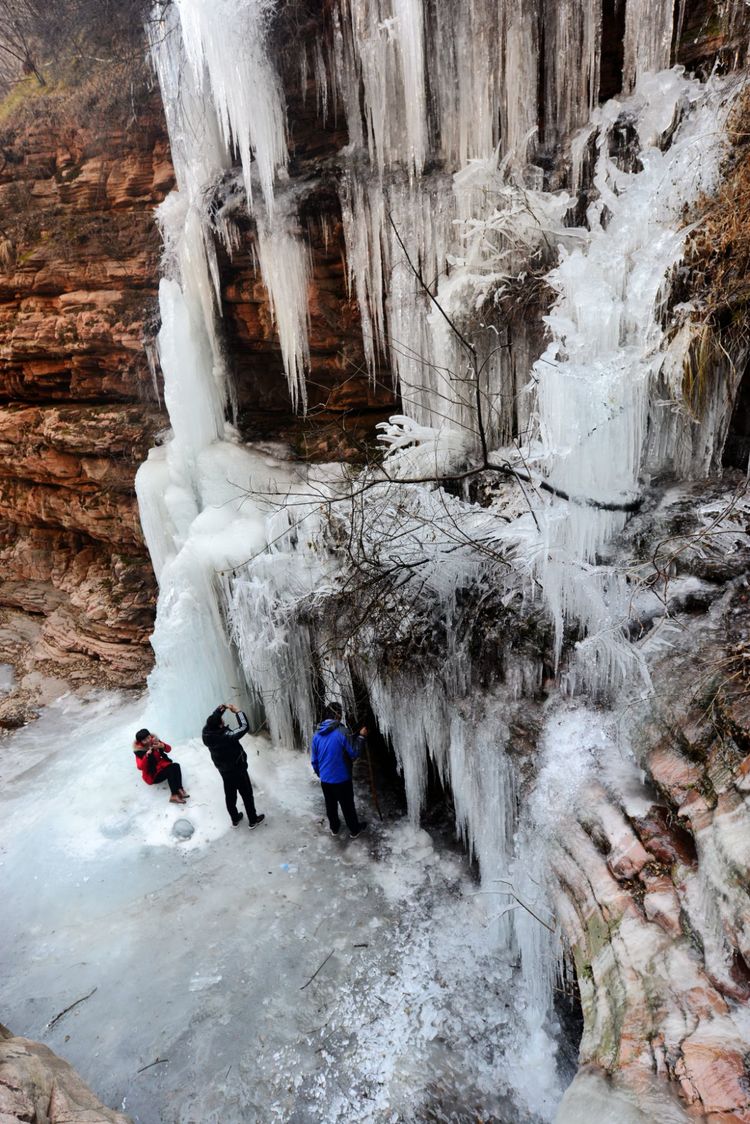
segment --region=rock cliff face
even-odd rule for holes
[[[156,590],[139,527],[133,488],[134,472],[166,422],[145,354],[144,339],[154,332],[160,244],[153,211],[174,184],[161,108],[137,66],[132,102],[105,113],[91,111],[101,92],[93,82],[69,96],[41,91],[27,77],[0,108],[0,634],[7,657],[18,663],[124,685],[141,683],[152,661],[148,643]],[[366,374],[359,313],[348,289],[338,197],[332,186],[337,152],[348,140],[341,118],[320,123],[313,78],[300,86],[297,57],[281,42],[288,78],[292,175],[300,191],[299,223],[306,225],[313,257],[309,298],[311,365],[308,380],[308,415],[296,415],[286,386],[276,330],[256,262],[250,222],[239,219],[240,249],[222,256],[223,338],[236,393],[238,425],[245,437],[281,439],[304,458],[359,457],[377,422],[387,417],[397,403],[389,370],[382,369],[373,383]],[[736,60],[742,41],[709,5],[689,5],[674,56],[692,67]],[[602,97],[619,90],[617,10],[604,20]],[[328,10],[325,4],[308,19],[294,34],[316,33]],[[288,6],[298,21],[305,5]]]
[[[58,1057],[46,1046],[15,1035],[0,1025],[0,1119],[10,1124],[84,1124],[129,1124],[129,1118],[102,1105],[69,1064]]]
[[[141,87],[133,92],[140,105],[137,122],[118,115],[104,133],[86,104],[103,93],[93,86],[66,93],[40,91],[29,77],[9,97],[0,134],[0,210],[2,230],[0,287],[0,627],[5,655],[24,666],[127,685],[141,682],[150,663],[148,639],[155,586],[141,534],[133,489],[134,471],[166,420],[158,405],[144,349],[148,321],[154,314],[159,252],[153,209],[172,186],[172,171],[158,101]]]
[[[101,135],[63,112],[50,130],[42,112],[6,119],[0,142],[0,209],[3,237],[0,247],[0,634],[9,655],[26,666],[41,667],[128,684],[141,683],[150,663],[149,643],[155,588],[138,523],[133,487],[134,471],[166,423],[142,347],[154,310],[159,244],[152,212],[173,181],[159,108],[153,102],[130,123]],[[637,1094],[655,1078],[667,1078],[694,1116],[714,1121],[747,1120],[747,1060],[741,1046],[739,1006],[750,996],[750,955],[746,906],[750,717],[741,692],[707,709],[694,686],[724,667],[735,686],[747,676],[747,593],[741,576],[748,563],[744,546],[724,573],[706,571],[704,551],[683,559],[683,574],[700,584],[700,597],[672,607],[674,619],[691,613],[690,640],[652,668],[655,690],[670,694],[671,706],[640,716],[643,789],[630,801],[599,784],[590,787],[565,839],[551,856],[560,887],[557,912],[575,958],[585,1022],[581,1056],[591,1082],[612,1077]],[[294,158],[291,170],[301,194],[300,219],[312,231],[311,348],[307,419],[296,416],[287,391],[276,332],[256,266],[250,220],[238,220],[239,249],[221,259],[224,343],[236,391],[238,425],[244,437],[284,439],[303,457],[357,457],[375,422],[393,410],[394,398],[386,370],[372,384],[366,376],[358,312],[347,289],[338,201],[328,184],[342,132],[314,124],[312,83],[305,102],[292,100]],[[675,56],[693,66],[719,57],[731,64],[741,47],[697,4],[686,15]],[[606,93],[619,89],[615,20]],[[592,1096],[597,1090],[579,1079],[570,1096]],[[695,614],[706,615],[696,631]]]
[[[715,487],[696,486],[648,517],[649,536],[661,535],[674,555],[673,580],[688,592],[672,595],[666,581],[664,603],[639,623],[645,634],[666,626],[669,645],[650,662],[651,690],[628,704],[623,719],[641,770],[587,785],[550,856],[556,879],[558,916],[574,956],[584,1016],[580,1058],[583,1068],[568,1094],[565,1121],[575,1118],[576,1107],[605,1088],[642,1108],[650,1104],[654,1119],[683,1119],[675,1103],[658,1095],[670,1088],[693,1120],[750,1121],[745,1012],[750,990],[747,873],[750,863],[750,711],[747,698],[749,616],[747,567],[750,560],[742,480],[735,480],[741,498],[728,508],[725,492]],[[699,512],[730,512],[717,536]],[[628,533],[636,538],[646,522],[638,518]]]
[[[40,92],[33,78],[25,79],[10,97],[0,128],[0,631],[4,656],[23,668],[114,685],[141,685],[153,659],[149,644],[156,590],[139,523],[133,484],[136,469],[167,422],[143,344],[156,328],[160,241],[153,211],[174,184],[162,109],[154,92],[145,90],[139,70],[138,105],[92,123],[75,111],[98,93],[92,88],[68,97]],[[326,186],[325,162],[345,139],[333,129],[315,137],[310,112],[300,114],[297,171],[307,183],[307,223],[314,230],[310,295],[311,353],[307,416],[296,414],[288,392],[274,323],[254,261],[252,230],[240,219],[241,248],[222,257],[223,340],[236,393],[238,423],[245,437],[283,439],[303,458],[355,457],[376,423],[392,412],[395,399],[389,374],[374,386],[365,374],[358,309],[347,289],[340,218],[334,196]]]

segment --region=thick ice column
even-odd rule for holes
[[[160,311],[162,323],[158,338],[159,355],[164,376],[164,395],[175,440],[187,460],[196,457],[199,451],[223,435],[224,424],[223,405],[216,382],[212,377],[212,352],[203,320],[197,321],[178,283],[163,279],[160,284]]]
[[[397,28],[400,66],[406,113],[407,142],[410,152],[410,162],[417,173],[422,172],[427,152],[427,134],[423,14],[422,0],[392,0],[395,24]]]
[[[557,141],[565,141],[573,130],[586,121],[598,98],[601,50],[602,0],[546,0],[544,11],[544,26],[546,43],[545,62],[546,75],[545,92],[545,142],[549,147]]]
[[[239,155],[248,207],[258,222],[259,263],[279,335],[284,365],[293,399],[304,407],[304,372],[309,363],[308,330],[308,253],[296,230],[295,199],[289,192],[277,193],[279,174],[284,172],[288,159],[285,100],[279,78],[268,51],[268,30],[277,6],[276,0],[219,0],[178,0],[151,34],[152,49],[162,89],[179,190],[161,208],[163,236],[173,272],[179,277],[188,302],[199,299],[213,348],[215,375],[222,386],[225,380],[219,334],[215,324],[222,307],[212,223],[206,200],[231,165],[234,152]]]
[[[277,0],[176,0],[186,55],[198,80],[202,82],[204,99],[213,101],[226,148],[239,152],[248,201],[253,199],[253,164],[256,169],[266,207],[272,213],[274,202],[274,183],[277,172],[287,164],[286,119],[283,93],[279,79],[267,52],[267,34],[270,20],[277,6]]]
[[[289,484],[289,468],[264,455],[245,450],[229,432],[224,440],[211,442],[197,455],[193,468],[195,502],[192,510],[174,509],[179,502],[177,467],[173,464],[163,502],[178,532],[173,549],[161,569],[157,619],[152,640],[157,662],[149,681],[153,706],[183,737],[197,734],[207,714],[221,702],[237,700],[246,706],[249,699],[261,697],[257,682],[247,680],[227,623],[227,577],[255,556],[264,554],[273,535],[272,520],[275,508],[269,497]],[[178,456],[173,442],[166,456]],[[187,493],[183,490],[182,500],[189,506]]]
[[[538,84],[539,51],[537,18],[533,4],[511,5],[507,7],[504,34],[504,88],[501,100],[502,148],[505,153],[511,154],[522,167],[526,161],[528,150],[537,142],[538,114],[536,92]]]
[[[634,88],[638,79],[642,74],[664,70],[670,66],[674,13],[674,5],[663,0],[627,0],[625,36],[624,47],[625,51],[623,71],[624,89],[628,92]]]
[[[566,504],[554,500],[539,516],[546,546],[539,556],[537,574],[556,623],[558,654],[564,621],[576,621],[590,639],[586,642],[606,678],[626,656],[617,623],[626,606],[618,605],[617,582],[594,564],[601,549],[626,522],[623,508],[637,496],[652,383],[663,361],[665,341],[660,314],[660,294],[683,246],[682,209],[715,183],[721,154],[721,100],[674,72],[642,78],[629,107],[639,122],[641,172],[624,175],[608,157],[608,110],[603,110],[596,183],[610,213],[602,226],[599,203],[590,211],[591,234],[586,247],[565,255],[547,279],[559,296],[547,320],[553,342],[534,367],[541,446],[537,461],[550,484],[575,499]],[[676,104],[693,102],[693,111],[664,153],[659,146],[660,136],[673,117]],[[664,410],[650,419],[653,428],[664,424]]]
[[[152,59],[158,76],[166,116],[177,187],[158,209],[157,214],[164,245],[164,274],[179,283],[190,315],[195,323],[201,322],[211,348],[210,366],[220,397],[226,395],[226,377],[217,324],[220,307],[219,279],[214,242],[205,207],[205,193],[228,168],[229,159],[212,105],[206,102],[201,91],[204,75],[196,76],[187,62],[175,8],[169,7],[149,28]]]

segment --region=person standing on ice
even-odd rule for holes
[[[352,838],[356,838],[368,825],[359,819],[355,810],[352,776],[353,762],[359,757],[368,729],[362,726],[358,736],[353,736],[343,723],[341,704],[329,703],[324,710],[326,715],[313,736],[311,760],[312,768],[320,780],[331,834],[337,836],[340,829],[339,806]]]
[[[241,796],[248,818],[249,828],[254,828],[264,821],[265,815],[256,813],[253,791],[247,768],[248,758],[239,740],[250,730],[246,714],[231,704],[221,704],[207,719],[202,732],[202,740],[211,753],[212,761],[222,777],[226,804],[233,826],[237,826],[244,816],[237,808],[237,795]],[[233,731],[225,725],[223,715],[228,710],[237,715],[238,725]]]
[[[141,772],[143,781],[149,785],[158,784],[167,781],[171,792],[170,802],[185,803],[189,795],[182,786],[181,768],[179,764],[171,760],[168,755],[171,751],[171,747],[144,728],[136,733],[133,747],[137,767]]]

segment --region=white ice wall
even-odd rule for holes
[[[627,612],[627,574],[600,560],[640,491],[646,429],[665,424],[651,392],[668,350],[660,304],[670,271],[682,253],[683,209],[715,186],[730,88],[687,80],[679,71],[648,72],[667,63],[673,6],[629,0],[626,19],[626,97],[597,108],[602,13],[598,0],[547,3],[542,44],[537,7],[500,0],[428,5],[418,0],[339,0],[331,14],[331,42],[310,48],[323,113],[335,95],[343,105],[351,142],[340,155],[340,190],[350,286],[360,305],[366,356],[373,371],[381,355],[390,356],[406,417],[389,464],[406,481],[440,463],[454,468],[476,458],[479,445],[472,360],[414,277],[415,268],[486,361],[480,386],[492,458],[524,472],[527,490],[508,483],[484,509],[420,483],[397,492],[381,478],[357,510],[359,542],[389,564],[388,528],[401,519],[400,559],[426,558],[423,587],[451,626],[456,591],[471,583],[498,582],[509,603],[541,606],[555,627],[555,656],[561,660],[566,629],[581,638],[563,672],[572,691],[597,693],[621,685],[639,663],[621,631]],[[470,665],[458,644],[434,678],[369,672],[362,653],[334,650],[314,624],[315,610],[336,589],[343,568],[331,542],[354,533],[345,473],[300,471],[241,445],[223,420],[229,395],[221,351],[220,294],[207,200],[235,158],[240,160],[246,203],[258,230],[258,253],[293,399],[304,405],[310,260],[298,230],[294,192],[285,185],[287,142],[284,93],[268,40],[276,5],[268,0],[177,0],[166,36],[153,42],[177,165],[178,191],[161,209],[166,254],[159,347],[173,434],[139,472],[138,489],[145,531],[160,580],[153,700],[180,732],[194,731],[226,696],[262,700],[273,736],[287,742],[314,722],[316,676],[350,699],[353,672],[364,675],[382,730],[391,736],[406,782],[412,817],[420,815],[430,757],[454,794],[458,826],[477,855],[486,880],[512,877],[530,895],[513,835],[515,806],[507,714],[516,699],[539,689],[542,664],[510,658],[500,695],[455,705],[470,693]],[[517,331],[512,353],[503,350],[503,315],[493,298],[533,261],[553,295],[544,354],[532,351],[541,327],[533,315]],[[525,919],[514,928],[500,909],[499,935],[518,942],[529,968],[528,1026],[542,1026],[556,946]],[[587,147],[595,154],[594,192],[585,227],[571,228],[566,217],[576,198],[542,174],[544,150],[575,164],[577,188]],[[639,165],[625,173],[609,150],[621,110],[636,124]],[[544,135],[537,133],[537,93],[543,73]]]

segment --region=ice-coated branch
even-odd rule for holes
[[[457,478],[462,479],[469,475],[475,475],[485,470],[500,473],[539,488],[565,501],[594,508],[602,511],[632,513],[638,510],[642,504],[641,497],[624,503],[613,501],[601,501],[587,496],[577,497],[541,478],[535,481],[529,473],[520,472],[508,462],[499,465],[490,461],[484,416],[480,382],[481,371],[476,348],[460,330],[435,296],[425,281],[420,269],[414,264],[389,211],[388,219],[410,269],[421,288],[427,295],[456,337],[469,354],[472,362],[476,415],[476,423],[483,463]],[[532,515],[536,523],[536,516],[532,510]]]

